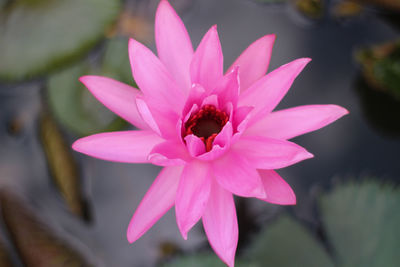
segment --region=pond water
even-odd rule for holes
[[[226,67],[253,41],[266,34],[275,33],[277,37],[271,62],[270,70],[297,58],[310,56],[313,60],[297,79],[278,109],[307,104],[338,104],[348,109],[350,114],[324,129],[296,138],[295,142],[308,149],[316,157],[278,172],[293,186],[298,198],[298,206],[291,210],[306,220],[314,222],[313,203],[314,191],[319,188],[329,188],[333,181],[374,177],[395,183],[400,182],[400,166],[399,162],[400,136],[390,135],[376,127],[366,116],[365,103],[357,89],[360,71],[354,60],[354,52],[358,47],[392,40],[399,36],[397,30],[371,12],[361,17],[344,23],[329,17],[313,22],[300,17],[292,8],[284,5],[264,5],[244,0],[197,0],[180,14],[196,46],[210,26],[217,24],[224,53]],[[129,244],[125,238],[126,228],[135,209],[160,169],[150,165],[134,165],[106,162],[75,154],[80,161],[84,179],[85,191],[92,210],[93,222],[87,225],[69,215],[50,181],[43,152],[39,142],[37,120],[40,107],[40,81],[18,85],[1,85],[0,96],[0,185],[10,185],[33,203],[40,216],[74,244],[79,242],[78,247],[85,247],[98,266],[154,266],[161,255],[160,244],[171,243],[187,251],[206,246],[206,238],[199,224],[191,231],[187,242],[182,239],[177,228],[173,211],[168,212],[150,231],[134,244]],[[250,199],[248,203],[256,222],[260,222],[277,212],[278,207]],[[18,134],[10,134],[9,127],[11,119],[17,116],[23,122]],[[400,124],[400,117],[384,117],[394,124]],[[70,142],[77,137],[70,136]]]

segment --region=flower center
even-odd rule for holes
[[[204,143],[206,147],[207,152],[211,150],[213,142],[218,133],[221,131],[223,127],[227,122],[229,118],[225,112],[221,111],[212,105],[204,105],[200,110],[193,114],[185,124],[185,128],[184,137],[190,134],[193,134],[199,137]]]

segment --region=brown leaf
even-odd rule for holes
[[[71,153],[71,149],[64,139],[62,134],[57,125],[49,114],[45,112],[43,112],[40,119],[40,135],[46,157],[51,174],[61,194],[65,200],[70,211],[75,214],[83,218],[88,219],[88,212],[86,203],[82,193],[80,177],[77,165]]]
[[[60,266],[67,267],[92,266],[86,261],[81,254],[67,245],[50,230],[49,227],[39,220],[30,209],[26,208],[26,204],[13,193],[4,190],[0,192],[0,200],[2,213],[4,221],[9,231],[16,248],[25,266],[34,267],[56,267]]]

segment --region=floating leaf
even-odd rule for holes
[[[324,0],[296,0],[295,3],[296,8],[304,15],[312,19],[319,19],[323,17],[324,7]]]
[[[355,2],[352,0],[343,0],[345,1],[341,1],[334,6],[332,10],[332,14],[337,18],[343,19],[352,17],[357,16],[361,14],[363,10],[363,8],[360,4]]]
[[[25,207],[26,203],[22,202],[17,196],[9,192],[3,191],[0,194],[0,202],[4,221],[10,233],[12,239],[25,266],[44,267],[52,267],[59,266],[68,267],[91,266],[83,257],[82,255],[67,245],[59,238],[43,223],[33,215],[33,212]]]
[[[261,266],[273,266],[288,267],[297,266],[318,267],[325,266],[323,267],[334,266],[329,256],[321,244],[315,240],[311,234],[301,225],[289,217],[285,215],[280,217],[272,224],[267,226],[255,239],[250,245],[246,255],[248,259],[252,259],[253,261]]]
[[[354,0],[360,3],[370,5],[374,5],[374,6],[389,10],[390,11],[400,11],[400,1],[396,0]]]
[[[0,11],[0,78],[8,80],[19,80],[43,74],[66,63],[71,62],[88,51],[98,41],[104,36],[105,31],[114,21],[120,9],[120,0],[34,0],[15,0]]]
[[[101,70],[101,75],[112,78],[125,83],[133,85],[134,81],[132,75],[128,51],[128,38],[114,38],[109,40],[106,44],[105,51],[102,59]]]
[[[88,213],[87,206],[82,193],[80,177],[76,163],[71,154],[71,149],[64,139],[58,127],[49,115],[43,112],[40,122],[40,135],[44,150],[52,177],[54,180],[58,189],[65,200],[70,211],[75,214],[83,218],[88,219]]]
[[[389,93],[399,99],[400,99],[400,41],[395,41],[397,42],[388,43],[370,48],[361,50],[356,54],[356,58],[362,67],[363,75],[369,85],[375,88]]]
[[[79,135],[84,136],[100,132],[117,130],[126,125],[125,121],[118,117],[96,100],[78,79],[82,76],[88,73],[95,74],[88,69],[90,69],[88,63],[81,63],[65,70],[50,77],[47,86],[47,94],[49,105],[56,119],[66,127]],[[115,73],[116,63],[114,62],[115,65],[105,68],[109,72]]]
[[[399,211],[400,203],[400,190],[388,185],[380,185],[376,182],[371,181],[362,183],[353,183],[337,186],[331,194],[323,195],[320,199],[319,204],[322,214],[322,219],[326,229],[328,237],[335,250],[340,266],[348,267],[353,266],[374,267],[389,266],[399,266],[400,262],[400,256],[399,252],[400,244],[400,215]]]
[[[193,255],[187,256],[189,255],[179,257],[173,261],[167,264],[163,265],[163,267],[205,267],[203,266],[212,267],[223,267],[227,266],[214,254],[208,253],[198,253],[200,254]],[[256,267],[260,266],[250,262],[242,261],[240,261],[240,260],[236,262],[235,266],[240,267]]]

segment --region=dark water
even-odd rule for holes
[[[332,178],[339,180],[357,179],[371,176],[396,183],[400,182],[400,136],[391,136],[378,128],[366,117],[367,113],[357,90],[359,71],[353,57],[356,47],[392,40],[400,35],[387,23],[370,12],[357,19],[343,23],[329,17],[317,22],[306,21],[288,7],[263,5],[243,0],[202,0],[195,3],[181,15],[196,46],[210,26],[217,24],[225,57],[226,66],[230,65],[243,49],[253,41],[266,34],[273,33],[277,35],[270,70],[299,57],[312,57],[312,61],[297,79],[278,109],[307,104],[338,104],[348,109],[350,114],[322,130],[299,137],[294,140],[314,154],[315,158],[285,169],[279,172],[293,187],[298,197],[298,206],[294,211],[301,217],[313,222],[312,204],[313,192],[316,187],[328,188],[332,183]],[[129,245],[125,238],[126,228],[133,212],[160,168],[149,165],[132,165],[106,162],[79,155],[83,169],[86,193],[92,206],[94,219],[93,225],[87,226],[68,214],[49,180],[45,159],[37,137],[37,119],[40,106],[40,82],[26,85],[2,85],[0,92],[0,185],[11,185],[41,208],[39,214],[57,229],[67,233],[68,238],[89,250],[100,266],[153,266],[160,255],[160,243],[172,242],[186,250],[193,250],[204,245],[205,237],[200,226],[192,230],[187,241],[183,241],[178,231],[173,212],[169,212],[145,235],[133,245]],[[252,211],[256,213],[254,220],[259,220],[276,211],[277,207],[255,201],[250,201]],[[9,131],[10,119],[17,115],[23,126],[12,136]],[[400,117],[393,118],[389,115],[382,118],[400,125]]]

